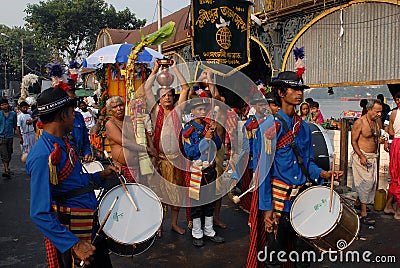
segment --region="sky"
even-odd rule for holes
[[[40,2],[40,0],[0,0],[1,5],[0,12],[0,24],[4,24],[9,27],[18,26],[24,26],[24,17],[27,15],[24,11],[28,3],[32,4],[36,4]],[[105,0],[106,3],[115,7],[118,12],[128,7],[132,13],[134,13],[138,19],[147,19],[147,24],[157,20],[157,0]],[[162,0],[162,16],[164,17],[190,4],[190,0]],[[44,1],[48,0],[41,0]]]

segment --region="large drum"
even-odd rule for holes
[[[119,185],[109,190],[100,201],[98,214],[99,224],[101,224],[117,195],[119,198],[103,228],[103,232],[107,235],[107,242],[110,250],[116,254],[122,256],[132,256],[142,253],[150,247],[155,239],[155,235],[162,224],[163,216],[163,210],[162,205],[157,195],[150,189],[143,185],[135,183],[125,183],[139,211],[136,211],[129,199],[122,186]]]
[[[329,212],[330,202],[330,188],[323,186],[314,186],[305,190],[299,194],[293,203],[290,213],[290,221],[294,229],[299,236],[321,251],[338,251],[343,250],[349,246],[358,235],[359,227],[359,220],[358,216],[344,201],[335,191],[333,191],[332,204],[332,208]]]
[[[312,135],[312,143],[313,147],[314,159],[315,163],[321,168],[325,170],[331,170],[331,164],[333,160],[333,148],[328,135],[326,129],[317,124],[308,121],[308,123],[311,129]]]

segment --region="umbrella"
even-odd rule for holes
[[[131,50],[134,45],[132,44],[116,44],[114,45],[110,45],[99,49],[87,57],[83,62],[83,67],[92,68],[101,68],[104,63],[127,63]],[[164,55],[155,50],[147,47],[145,47],[143,51],[138,54],[138,60],[135,62],[143,63],[147,63],[151,69],[154,65],[154,61],[156,58],[163,59]]]

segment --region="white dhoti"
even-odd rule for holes
[[[23,139],[23,143],[21,147],[22,147],[22,153],[29,153],[29,152],[33,146],[36,141],[36,133],[34,132],[27,132],[29,133],[22,134]]]
[[[366,153],[362,151],[365,156],[370,164],[368,167],[364,166],[360,163],[360,158],[354,151],[352,156],[353,158],[352,165],[354,184],[355,189],[361,202],[365,204],[370,204],[374,202],[375,192],[376,191],[377,179],[378,166],[377,164],[378,154],[374,153]]]

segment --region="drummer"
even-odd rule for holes
[[[257,161],[253,161],[253,145],[254,139],[259,128],[259,124],[263,122],[267,113],[267,107],[268,103],[266,99],[260,91],[252,95],[250,103],[252,107],[255,111],[255,115],[250,115],[248,120],[244,124],[242,129],[243,137],[243,150],[240,155],[235,168],[236,171],[233,173],[231,177],[236,179],[241,172],[242,176],[237,186],[241,188],[241,192],[244,192],[248,189],[253,177],[254,168],[257,164]],[[240,204],[245,211],[250,211],[251,199],[252,195],[250,193],[241,198]],[[243,159],[247,159],[247,163],[243,163]]]
[[[26,170],[31,179],[30,215],[34,223],[46,237],[45,239],[48,267],[73,267],[74,260],[78,262],[85,259],[86,267],[112,267],[107,248],[104,239],[98,239],[96,245],[90,244],[94,230],[94,212],[97,206],[97,202],[94,192],[94,184],[102,184],[105,178],[111,178],[118,168],[110,167],[103,171],[89,176],[82,172],[82,166],[65,134],[71,131],[74,125],[74,117],[75,113],[72,99],[61,88],[49,88],[41,93],[37,99],[38,114],[43,125],[43,133],[31,150],[27,158]]]
[[[269,244],[279,245],[275,250],[283,250],[287,252],[294,251],[297,239],[296,233],[291,226],[289,218],[289,212],[293,201],[299,191],[303,189],[307,181],[317,184],[321,184],[323,179],[331,179],[332,171],[324,171],[315,164],[313,153],[310,127],[295,112],[296,105],[301,103],[304,89],[309,87],[302,83],[295,72],[287,71],[278,74],[277,78],[270,83],[273,88],[273,92],[277,93],[276,100],[281,108],[274,116],[275,124],[264,132],[262,124],[260,128],[264,135],[258,140],[267,145],[266,139],[276,138],[276,149],[271,168],[266,175],[260,173],[260,180],[265,179],[258,189],[258,195],[253,193],[252,206],[250,216],[251,229],[249,255],[247,261],[247,267],[265,266],[257,258],[257,253],[264,250],[265,244],[265,230],[274,231],[274,235],[268,236],[271,240]],[[301,166],[291,145],[293,139],[299,149],[299,154],[304,162],[304,167]],[[265,164],[266,150],[261,150],[258,165]],[[276,136],[271,138],[271,131],[272,127],[276,132]],[[344,172],[338,172],[334,175],[340,175]],[[266,169],[259,166],[260,171]],[[284,193],[282,198],[282,190]]]

